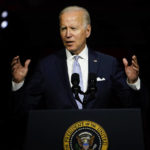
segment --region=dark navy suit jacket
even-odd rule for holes
[[[73,96],[72,90],[70,86],[67,69],[65,49],[54,54],[48,56],[44,58],[39,62],[31,79],[26,82],[22,88],[15,92],[13,92],[13,107],[15,108],[15,112],[25,112],[29,110],[36,109],[76,109],[78,108]],[[114,57],[103,54],[95,51],[89,50],[89,73],[95,73],[97,77],[104,78],[106,79],[102,81],[97,81],[97,90],[95,98],[87,101],[86,108],[91,109],[95,108],[99,108],[136,107],[140,106],[145,105],[145,101],[143,95],[142,96],[143,91],[143,87],[141,85],[141,90],[137,91],[133,90],[127,85],[126,81],[126,77],[124,72],[124,68],[121,68],[117,61]]]
[[[12,109],[11,112],[11,116],[13,120],[9,123],[9,127],[12,133],[12,139],[16,141],[12,143],[16,143],[18,144],[13,146],[20,147],[17,149],[21,149],[26,129],[26,118],[29,110],[38,109],[78,109],[77,105],[73,96],[72,90],[70,86],[67,69],[66,57],[65,50],[61,51],[56,53],[48,56],[42,59],[38,64],[33,74],[28,81],[26,78],[24,86],[17,91],[12,93],[11,102],[10,104]],[[122,69],[115,58],[95,51],[89,50],[89,73],[95,73],[97,77],[106,79],[103,81],[97,81],[97,91],[94,99],[89,99],[86,104],[85,108],[89,109],[112,108],[120,108],[139,107],[145,110],[145,106],[148,106],[147,101],[145,89],[141,82],[141,88],[138,92],[133,90],[126,84],[126,77],[124,71],[124,66]],[[10,128],[10,124],[12,125],[12,121],[15,126]],[[142,114],[145,116],[145,113]]]

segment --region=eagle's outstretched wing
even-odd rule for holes
[[[82,143],[81,139],[77,136],[76,137],[76,138],[80,147],[84,146],[82,144]]]
[[[89,141],[89,145],[92,146],[95,138],[95,136],[92,136]]]

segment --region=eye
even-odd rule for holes
[[[71,28],[72,30],[76,30],[78,28],[72,27]]]
[[[60,27],[61,32],[62,31],[66,30],[66,27]]]

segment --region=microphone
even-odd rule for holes
[[[73,86],[72,87],[72,91],[75,95],[75,99],[79,101],[83,106],[84,109],[86,105],[88,100],[91,100],[95,98],[95,94],[97,90],[96,84],[97,82],[96,78],[96,74],[94,73],[90,73],[89,76],[88,84],[88,88],[86,92],[81,91],[81,89],[79,85],[80,81],[79,74],[75,73],[73,73],[71,77],[71,82]],[[80,100],[79,93],[84,95],[84,99],[83,102]]]
[[[79,74],[75,73],[73,73],[71,77],[71,82],[73,86],[72,87],[72,91],[75,95],[75,97],[82,105],[82,102],[79,97],[79,93],[81,92],[81,89],[79,85],[80,79],[79,78]]]
[[[95,98],[95,94],[97,90],[97,86],[96,85],[97,81],[96,78],[96,74],[94,73],[89,73],[88,88],[86,92],[85,91],[84,95],[85,93],[83,103],[83,108],[86,108],[86,104],[91,100]]]
[[[96,74],[94,73],[90,73],[89,76],[89,80],[88,93],[90,93],[90,95],[92,99],[95,98],[95,94],[97,90],[96,84],[97,82],[96,78]]]
[[[73,73],[71,77],[71,84],[72,82],[73,86],[77,87],[75,86],[79,86],[80,79],[79,78],[79,74],[75,73]]]

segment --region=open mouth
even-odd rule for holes
[[[66,43],[65,41],[66,45],[70,46],[75,42],[73,41],[66,41]]]

